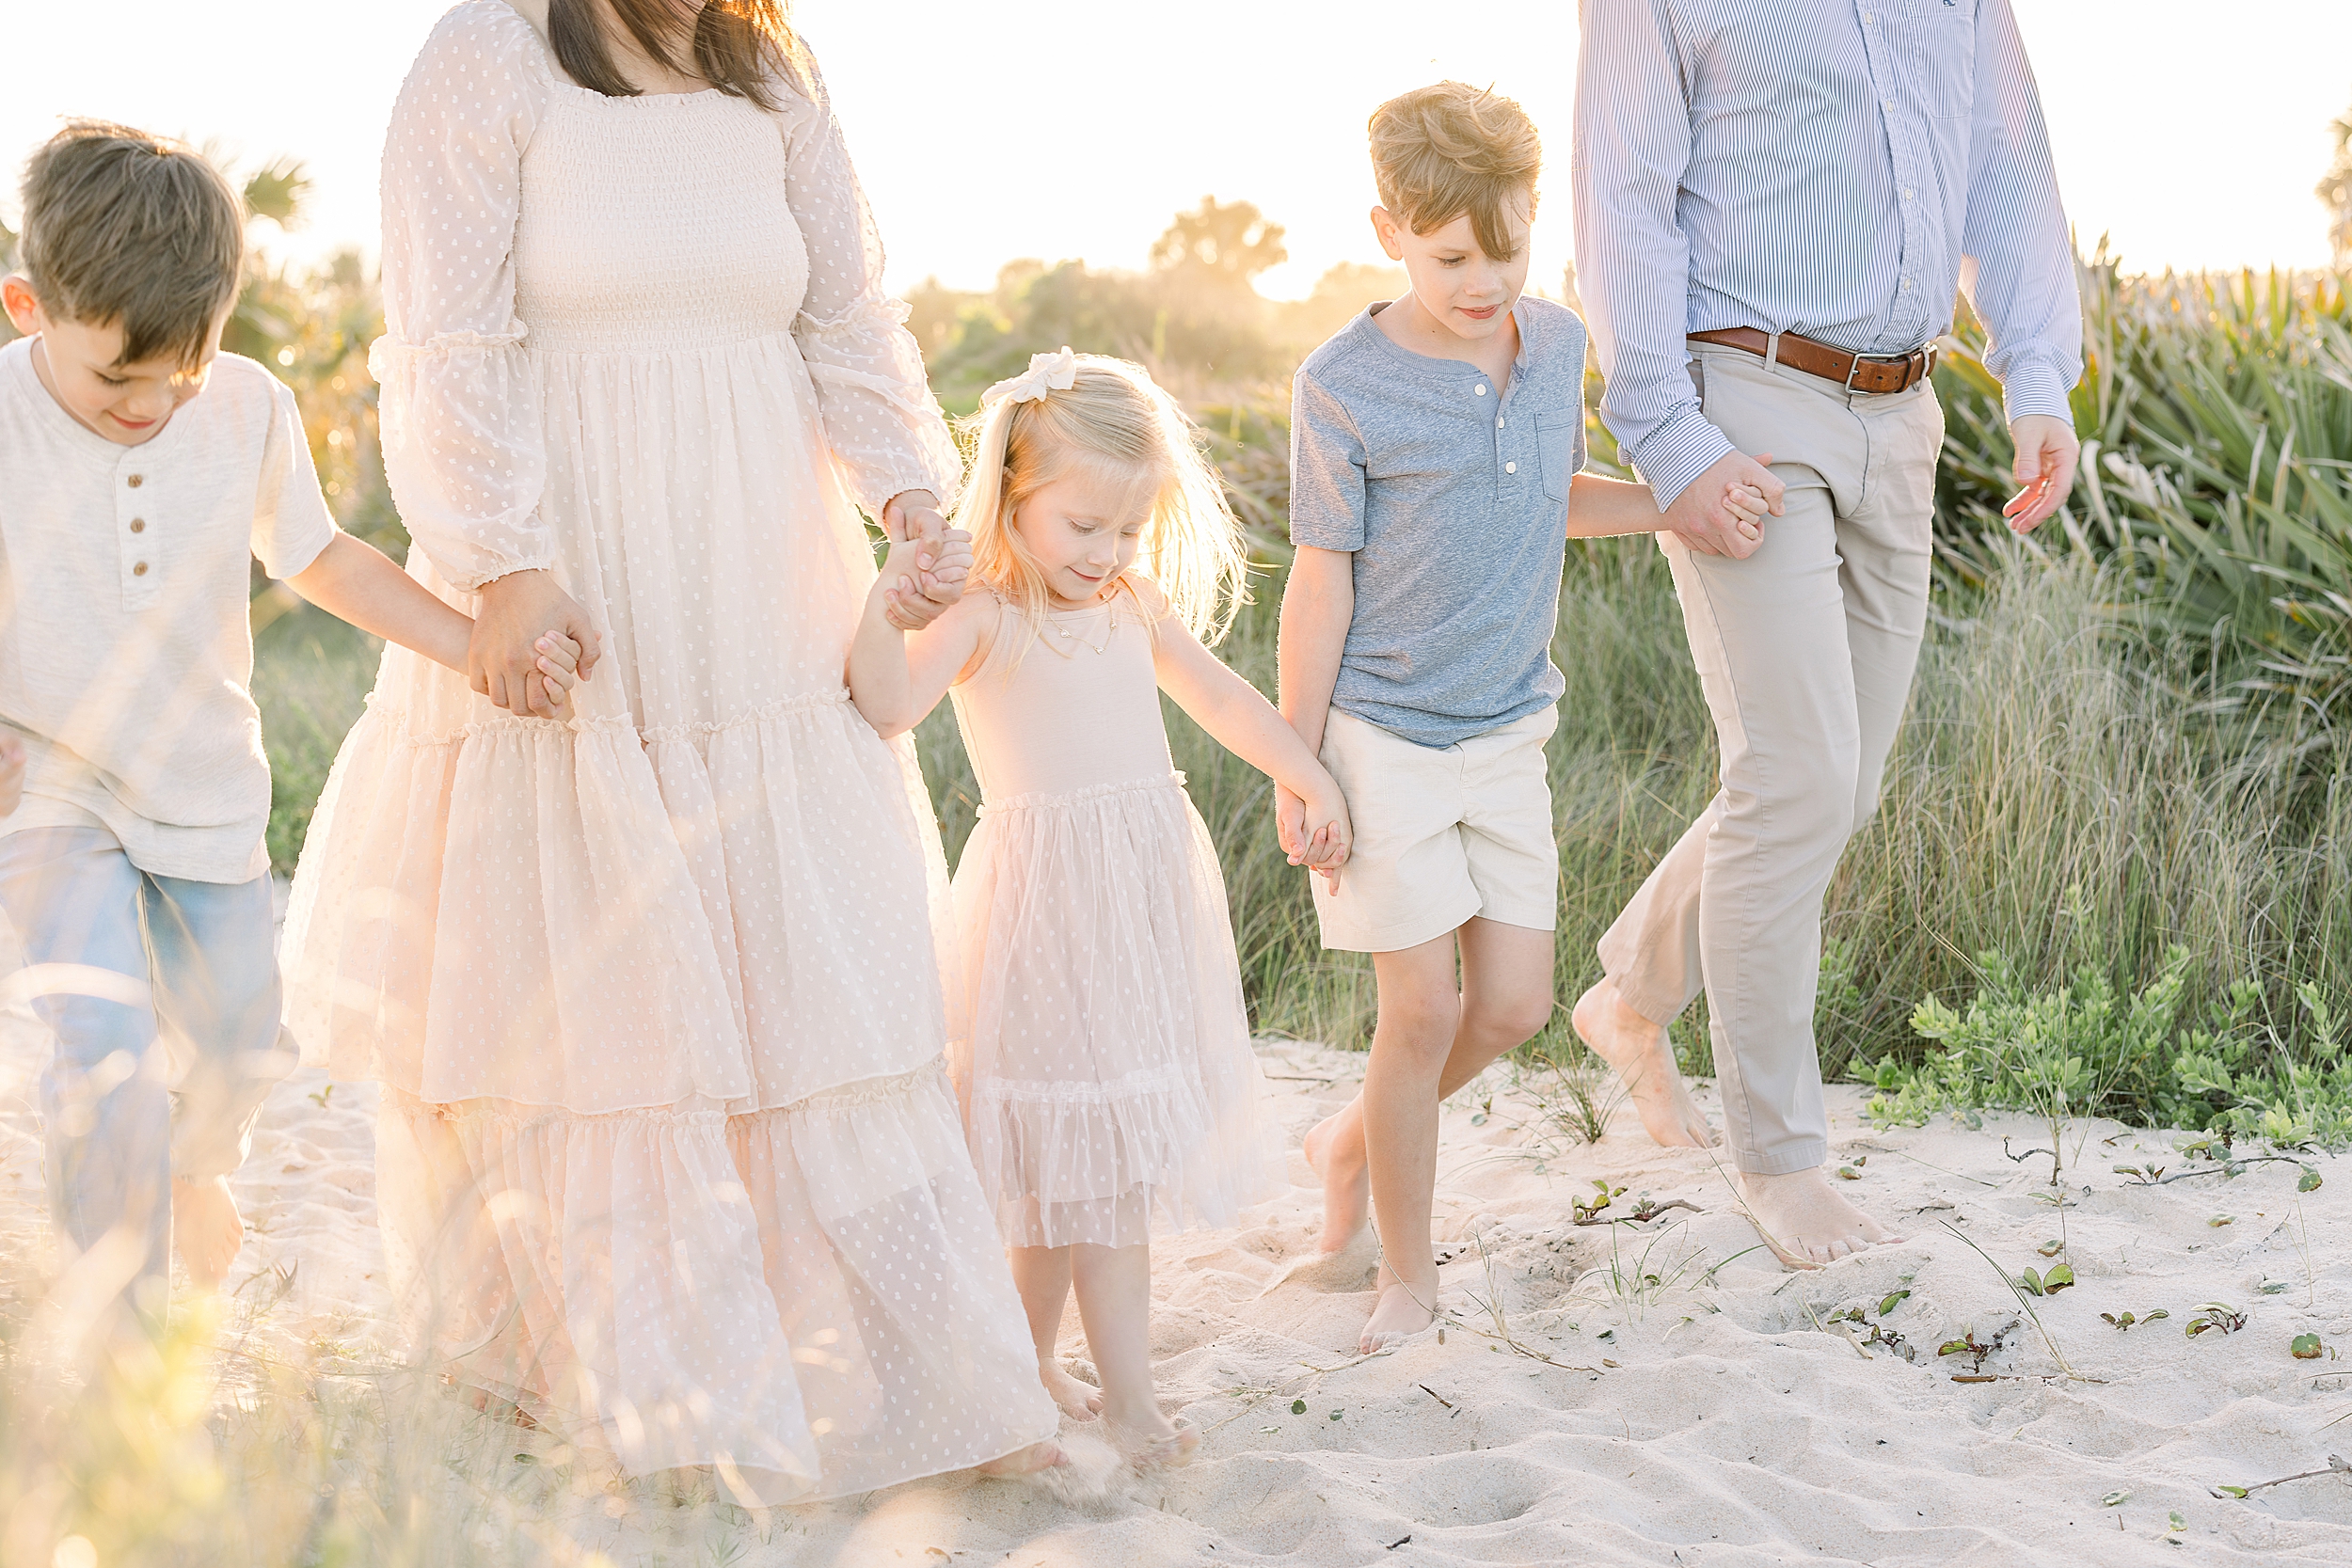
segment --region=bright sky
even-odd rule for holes
[[[1565,182],[1577,40],[1572,0],[1472,7],[1432,30],[1427,2],[1279,0],[1165,8],[1087,0],[801,0],[796,16],[823,63],[902,289],[933,273],[955,286],[985,287],[1001,261],[1024,255],[1136,267],[1170,215],[1206,194],[1253,200],[1287,230],[1293,262],[1263,281],[1269,294],[1298,295],[1333,261],[1379,260],[1362,214],[1373,199],[1363,151],[1364,117],[1386,95],[1444,76],[1494,85],[1524,104],[1547,135],[1552,197],[1537,225],[1536,279],[1553,289],[1571,248]],[[2013,0],[2042,87],[2067,202],[2086,246],[2106,231],[2132,270],[2326,262],[2325,217],[2311,191],[2329,157],[2328,121],[2352,103],[2352,7],[2342,0]],[[14,218],[14,164],[66,114],[100,115],[221,146],[253,162],[287,152],[306,159],[318,188],[295,255],[375,243],[375,162],[389,108],[409,58],[448,0],[381,0],[323,7],[314,0],[239,0],[233,8],[165,0],[113,0],[96,38],[86,7],[30,0],[10,7],[8,86],[0,98],[1,212]]]

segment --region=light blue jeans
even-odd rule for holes
[[[77,965],[124,977],[124,985],[65,972],[33,973],[33,1010],[56,1036],[56,1052],[40,1081],[49,1191],[58,1228],[71,1252],[86,1251],[116,1226],[126,1226],[145,1241],[144,1262],[131,1284],[133,1301],[149,1316],[159,1316],[168,1290],[170,1181],[226,1176],[243,1163],[262,1101],[298,1059],[282,1032],[270,879],[221,884],[149,875],[134,865],[113,834],[97,826],[29,830],[0,836],[0,899],[20,938],[27,966]]]

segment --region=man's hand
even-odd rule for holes
[[[1771,454],[1748,455],[1736,451],[1726,454],[1687,485],[1664,511],[1665,527],[1695,553],[1745,559],[1761,542],[1742,528],[1742,515],[1729,503],[1733,490],[1742,485],[1761,494],[1772,515],[1782,515],[1785,485],[1770,471]]]
[[[2080,443],[2070,421],[2044,415],[2023,415],[2012,421],[2010,427],[2015,451],[2013,476],[2022,488],[2003,508],[2003,515],[2013,533],[2026,534],[2058,510],[2071,491],[2079,460]]]
[[[578,677],[585,682],[599,656],[601,637],[580,607],[542,568],[511,574],[483,585],[467,658],[469,686],[500,707],[516,714],[554,719],[565,705],[565,693],[540,673],[538,639],[550,632],[568,638],[582,649],[578,664]]]
[[[916,539],[929,546],[911,592],[898,594],[890,601],[885,612],[888,622],[901,631],[919,631],[961,599],[967,569],[946,561],[941,546],[946,529],[934,494],[922,490],[910,490],[891,499],[884,506],[882,524],[886,535],[894,544]]]

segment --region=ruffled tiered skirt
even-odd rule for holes
[[[977,1464],[1052,1434],[1056,1425],[943,1070],[942,959],[952,960],[944,863],[910,745],[878,739],[841,689],[842,655],[872,567],[859,523],[831,467],[800,358],[782,336],[693,353],[539,356],[557,577],[606,631],[605,655],[569,723],[513,718],[488,706],[456,674],[389,647],[367,711],[347,739],[312,819],[283,942],[293,1026],[339,1078],[381,1082],[378,1198],[392,1280],[419,1340],[464,1380],[503,1395],[636,1473],[709,1465],[746,1501],[836,1496]],[[450,602],[472,610],[415,551],[410,571]]]
[[[1263,1113],[1263,1079],[1250,1043],[1225,892],[1213,845],[1178,776],[987,802],[953,881],[970,1033],[950,1048],[975,1165],[1008,1245],[1056,1247],[1079,1243],[1119,1247],[1144,1243],[1155,1231],[1231,1226],[1241,1208],[1271,1196],[1280,1156],[1276,1130]]]

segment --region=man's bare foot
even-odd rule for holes
[[[1309,1164],[1324,1181],[1325,1217],[1319,1250],[1327,1255],[1341,1252],[1364,1226],[1369,1213],[1370,1191],[1368,1163],[1359,1156],[1352,1161],[1337,1159],[1334,1151],[1335,1136],[1343,1119],[1361,1102],[1358,1101],[1318,1123],[1307,1135],[1303,1147]]]
[[[1068,1458],[1057,1444],[1050,1440],[1042,1440],[974,1467],[981,1474],[996,1478],[1012,1478],[1035,1474],[1069,1464]]]
[[[202,1180],[173,1180],[171,1190],[173,1243],[192,1283],[200,1290],[215,1290],[222,1284],[243,1243],[243,1222],[225,1176]]]
[[[1065,1416],[1074,1420],[1085,1421],[1093,1419],[1103,1408],[1103,1395],[1100,1389],[1075,1377],[1055,1361],[1045,1360],[1039,1363],[1039,1374],[1045,1390]]]
[[[1384,1263],[1377,1277],[1378,1301],[1359,1338],[1359,1353],[1366,1355],[1396,1344],[1434,1324],[1437,1281],[1417,1285],[1399,1279]]]
[[[1646,1132],[1661,1146],[1708,1148],[1719,1144],[1719,1136],[1688,1093],[1664,1026],[1643,1016],[1619,998],[1614,982],[1605,977],[1581,995],[1572,1012],[1572,1023],[1581,1039],[1615,1070],[1634,1102]]]
[[[1878,1243],[1902,1241],[1836,1192],[1820,1167],[1779,1175],[1740,1172],[1739,1193],[1765,1244],[1785,1266],[1801,1269],[1817,1267]]]

